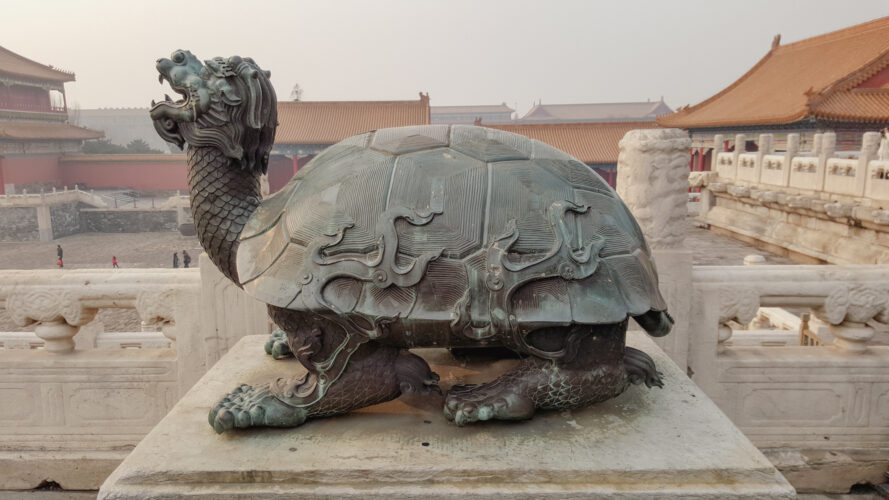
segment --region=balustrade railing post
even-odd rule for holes
[[[38,288],[20,293],[13,293],[6,299],[6,307],[13,321],[20,326],[26,326],[36,323],[35,334],[45,342],[44,348],[48,353],[63,354],[72,352],[75,347],[74,338],[82,326],[92,321],[97,311],[86,307],[72,294],[64,290],[59,290]]]
[[[889,294],[884,290],[862,285],[840,286],[830,293],[826,298],[822,307],[813,310],[816,316],[830,324],[830,331],[834,338],[833,345],[844,352],[859,354],[867,350],[867,344],[876,332],[866,323],[880,315],[886,315],[889,304]]]
[[[689,152],[691,142],[686,132],[678,129],[647,129],[629,131],[619,143],[618,174],[617,186],[619,194],[637,220],[651,250],[659,271],[660,288],[676,322],[672,334],[655,340],[680,367],[687,365],[688,341],[688,324],[692,301],[687,292],[691,287],[692,252],[684,246],[686,230]]]

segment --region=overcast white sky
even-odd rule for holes
[[[141,2],[117,0],[4,0],[0,26],[0,45],[36,61],[74,71],[78,81],[66,86],[69,104],[86,109],[100,107],[144,107],[168,90],[157,83],[154,61],[178,48],[188,49],[203,59],[237,54],[251,57],[270,72],[280,100],[288,99],[294,82],[303,86],[305,100],[356,100],[415,99],[419,91],[430,92],[432,105],[507,104],[525,113],[538,98],[545,103],[605,102],[656,100],[662,96],[674,108],[706,99],[738,78],[768,51],[773,36],[781,32],[782,44],[889,15],[887,0],[823,0],[667,1],[381,0],[353,1],[157,0]]]

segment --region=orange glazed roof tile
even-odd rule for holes
[[[426,124],[430,124],[430,112],[428,94],[421,94],[421,99],[414,101],[312,101],[278,102],[278,126],[275,143],[280,144],[332,144],[356,134],[383,128]]]
[[[657,122],[663,126],[690,128],[789,123],[797,121],[807,116],[858,121],[881,121],[887,119],[887,110],[879,104],[887,102],[880,91],[856,95],[861,90],[854,87],[889,65],[889,16],[862,24],[785,45],[774,43],[772,48],[762,59],[737,81],[709,99],[692,107],[679,110],[673,114],[658,118]]]
[[[96,139],[104,137],[104,132],[97,131],[62,123],[20,122],[0,122],[0,139],[25,140],[49,140],[53,139],[62,140],[81,140]]]
[[[75,80],[74,74],[56,69],[36,62],[19,55],[0,46],[0,74],[16,75],[37,80],[46,80],[56,82],[69,82]]]
[[[628,131],[635,129],[657,128],[657,125],[650,121],[642,121],[628,122],[583,122],[561,123],[484,125],[483,126],[520,134],[538,140],[566,152],[584,163],[617,163],[619,151],[618,143]]]

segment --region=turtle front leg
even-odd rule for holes
[[[440,393],[437,384],[438,378],[423,359],[403,349],[379,345],[374,342],[368,342],[360,347],[352,356],[339,378],[318,398],[319,378],[325,374],[309,371],[302,377],[294,379],[280,379],[262,386],[242,385],[223,398],[209,414],[209,424],[219,433],[235,428],[243,428],[260,426],[275,427],[292,427],[300,425],[308,419],[343,414],[361,408],[391,400],[406,392]]]

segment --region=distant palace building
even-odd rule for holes
[[[808,149],[815,133],[836,131],[836,150],[854,151],[860,148],[861,132],[879,130],[889,125],[889,16],[873,21],[784,45],[780,45],[780,35],[776,36],[770,49],[760,61],[738,80],[714,96],[694,106],[679,109],[676,113],[658,118],[658,123],[666,127],[678,127],[689,131],[693,141],[693,170],[709,170],[712,156],[714,134],[723,134],[724,144],[715,145],[721,152],[730,148],[736,134],[745,134],[748,151],[757,149],[752,140],[765,133],[773,134],[773,145],[777,151],[785,148],[787,133],[800,133],[801,149]]]
[[[635,122],[648,121],[653,121],[659,116],[670,114],[674,111],[665,104],[662,98],[656,102],[596,103],[566,104],[545,104],[539,103],[532,107],[519,121],[526,122],[553,123],[586,122],[610,122],[631,121]]]
[[[101,132],[78,127],[68,124],[67,107],[64,84],[75,80],[74,74],[38,63],[0,47],[0,194],[14,191],[17,185],[25,185],[44,182],[48,179],[60,179],[58,158],[65,153],[79,151],[83,141],[104,137]]]
[[[82,109],[69,110],[69,118],[71,123],[104,132],[106,139],[110,142],[124,147],[134,140],[140,139],[146,142],[151,148],[166,152],[171,152],[171,145],[160,138],[155,129],[149,114],[149,107],[142,108],[116,108]],[[176,146],[172,146],[172,152],[182,153]]]
[[[383,128],[430,124],[429,94],[419,93],[419,100],[389,101],[278,101],[278,126],[269,169],[269,189],[274,192],[285,184],[297,170],[319,153],[329,146],[354,135]]]
[[[499,105],[443,106],[431,106],[431,124],[465,124],[470,125],[480,120],[484,123],[489,124],[508,123],[513,121],[514,110],[506,105],[506,102]]]

